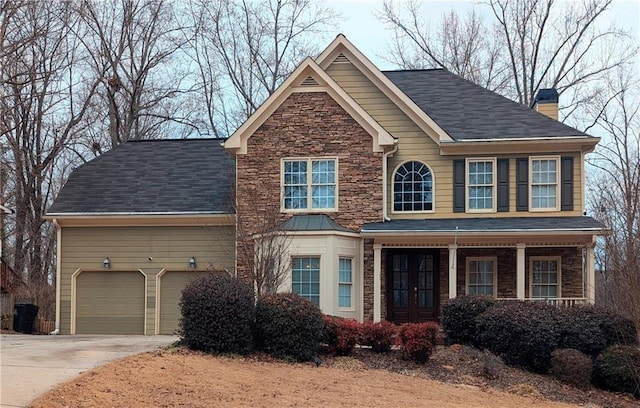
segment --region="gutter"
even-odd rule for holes
[[[200,215],[206,216],[215,215],[234,215],[232,213],[221,211],[185,211],[183,212],[80,212],[58,213],[47,213],[42,217],[46,219],[53,219],[57,217],[78,217],[82,216],[87,217],[120,216],[168,216],[183,215],[187,216]]]
[[[526,229],[504,230],[442,230],[436,231],[414,230],[379,230],[375,231],[362,230],[360,235],[367,236],[388,236],[407,235],[407,234],[423,236],[450,236],[454,233],[457,236],[478,236],[503,235],[541,234],[553,232],[562,235],[576,235],[586,233],[608,233],[611,229],[594,228],[580,229],[558,228],[556,229]]]
[[[387,188],[388,182],[387,177],[388,171],[387,166],[388,168],[388,158],[395,153],[398,149],[398,139],[394,139],[394,148],[388,152],[383,154],[383,184],[382,188],[383,194],[383,221],[391,221],[390,217],[388,217],[387,204]]]

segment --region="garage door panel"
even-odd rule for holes
[[[192,280],[206,272],[178,272],[169,271],[162,275],[160,279],[160,334],[174,334],[178,327],[180,316],[179,302],[181,298],[183,288]]]
[[[76,333],[97,334],[144,334],[144,318],[145,308],[144,301],[145,285],[144,276],[138,272],[124,272],[103,271],[99,272],[82,272],[76,279]]]

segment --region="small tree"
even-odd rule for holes
[[[237,255],[239,264],[245,265],[248,277],[253,281],[258,299],[268,295],[275,294],[286,279],[290,269],[289,252],[290,240],[282,229],[284,220],[280,211],[279,202],[265,202],[260,200],[255,187],[243,192],[243,201],[253,204],[241,207],[236,206],[237,228]]]

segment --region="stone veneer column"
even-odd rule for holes
[[[457,244],[451,244],[448,246],[449,252],[449,299],[457,297]]]
[[[373,244],[374,254],[374,259],[373,257],[374,265],[373,300],[373,321],[378,323],[381,319],[381,258],[382,260],[381,254],[382,244]]]
[[[516,274],[517,290],[517,299],[525,299],[525,254],[526,244],[522,243],[518,243],[516,246],[517,250],[517,270]]]

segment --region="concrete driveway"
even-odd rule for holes
[[[1,388],[0,399],[0,407],[25,407],[34,399],[60,383],[64,382],[83,372],[104,364],[112,360],[166,346],[177,340],[177,336],[139,336],[99,335],[48,336],[1,334],[0,339],[0,358],[1,362],[0,375]]]

